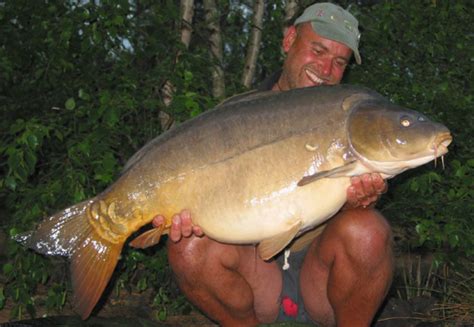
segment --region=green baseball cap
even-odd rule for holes
[[[314,31],[325,38],[339,42],[347,46],[352,49],[357,63],[361,65],[361,57],[358,48],[360,36],[357,19],[350,13],[339,6],[331,3],[316,3],[306,8],[301,16],[300,16],[295,20],[294,25],[306,22],[311,22]]]

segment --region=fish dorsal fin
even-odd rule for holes
[[[258,251],[259,255],[263,260],[267,260],[271,258],[285,248],[285,246],[289,244],[299,231],[300,230],[301,222],[299,219],[297,222],[290,227],[290,229],[277,235],[270,238],[264,240],[259,243],[258,247]]]
[[[150,247],[157,244],[159,242],[164,230],[164,224],[156,228],[154,228],[145,232],[137,237],[129,243],[129,245],[135,248],[140,248],[142,249]]]
[[[303,177],[297,184],[299,186],[303,186],[316,181],[323,178],[336,178],[340,177],[351,176],[351,174],[357,166],[357,161],[353,161],[349,162],[342,166],[340,166],[330,170],[318,172],[314,174]]]

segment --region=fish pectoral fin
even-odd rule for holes
[[[264,260],[268,260],[285,248],[285,246],[289,244],[300,230],[301,222],[299,219],[294,225],[292,225],[290,229],[284,232],[270,238],[264,240],[259,243],[258,248],[258,252],[260,257]]]
[[[163,224],[158,227],[145,232],[137,237],[129,243],[129,245],[135,248],[139,248],[144,249],[150,247],[159,243],[161,237],[163,233],[165,226],[165,224]]]
[[[297,184],[299,186],[303,186],[316,181],[320,179],[327,178],[336,178],[340,177],[351,176],[351,172],[357,167],[357,161],[351,161],[342,166],[340,166],[330,170],[318,172],[314,174],[308,176],[304,176]]]

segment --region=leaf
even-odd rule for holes
[[[17,186],[16,179],[12,176],[10,175],[5,178],[5,184],[10,190],[15,191]]]
[[[410,190],[416,192],[419,190],[419,184],[417,180],[416,179],[412,179],[410,183]]]
[[[115,16],[113,20],[113,22],[115,25],[119,25],[119,26],[123,24],[124,22],[124,18],[121,16]]]
[[[24,151],[25,163],[26,165],[30,174],[31,174],[35,171],[34,170],[37,160],[37,158],[33,151],[27,150],[26,150]]]
[[[90,95],[87,93],[81,88],[82,89],[79,89],[78,93],[78,97],[83,100],[87,101],[90,100]]]
[[[15,237],[18,233],[18,232],[17,228],[14,228],[14,227],[10,229],[9,232],[9,236],[11,237]]]
[[[167,317],[167,314],[166,309],[162,309],[159,311],[158,318],[161,321],[165,321]]]
[[[147,287],[147,279],[148,278],[144,277],[142,278],[138,281],[137,288],[140,291],[144,291]]]
[[[65,108],[68,110],[73,110],[76,106],[76,104],[74,98],[69,98],[65,103]]]
[[[33,134],[28,134],[27,138],[27,142],[30,148],[35,149],[39,144],[37,136]]]
[[[9,263],[7,263],[3,265],[3,269],[2,269],[4,274],[8,276],[14,269],[13,265]]]
[[[105,111],[104,115],[104,119],[108,126],[111,127],[115,126],[116,124],[119,120],[119,116],[116,109],[114,108],[109,108]]]

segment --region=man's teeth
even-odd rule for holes
[[[317,75],[312,72],[308,70],[306,70],[306,73],[307,75],[313,83],[321,85],[324,81],[317,76]]]

